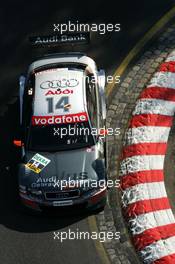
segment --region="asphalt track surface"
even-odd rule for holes
[[[17,108],[15,104],[7,105],[12,96],[17,94],[18,86],[18,77],[26,68],[36,55],[36,51],[32,50],[27,41],[28,35],[34,33],[38,33],[42,34],[51,33],[53,28],[52,23],[56,23],[65,22],[69,20],[82,22],[105,23],[121,23],[122,29],[120,33],[110,33],[105,35],[93,34],[91,45],[87,48],[78,47],[76,50],[86,50],[87,54],[95,59],[98,65],[104,68],[107,72],[112,74],[123,58],[131,48],[158,19],[168,10],[174,5],[174,1],[146,1],[126,1],[123,4],[119,3],[116,6],[103,4],[99,7],[99,3],[81,2],[81,4],[73,2],[64,4],[60,2],[45,3],[44,1],[29,2],[19,1],[11,3],[6,1],[1,5],[0,14],[0,34],[1,38],[0,43],[1,58],[0,63],[1,74],[0,83],[0,108],[6,111],[0,118],[1,123],[0,152],[1,161],[0,166],[1,179],[0,190],[0,263],[10,264],[14,263],[21,264],[26,264],[30,263],[37,264],[42,263],[46,264],[79,263],[85,264],[92,263],[100,264],[101,262],[92,240],[67,240],[61,243],[55,238],[53,232],[73,230],[88,231],[87,214],[68,212],[64,213],[60,212],[54,215],[35,216],[23,213],[19,207],[16,185],[16,175],[9,169],[9,165],[12,169],[15,157],[11,143],[14,136],[18,120],[16,115],[17,113]]]

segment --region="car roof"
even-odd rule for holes
[[[65,120],[75,120],[79,122],[88,120],[87,105],[86,101],[85,76],[86,69],[88,69],[87,73],[88,72],[96,74],[97,71],[95,62],[92,59],[81,53],[63,53],[59,54],[54,54],[43,58],[38,60],[31,64],[29,68],[29,72],[33,72],[35,75],[35,88],[33,110],[33,115],[32,119],[33,125],[44,124],[48,124],[47,120],[51,117],[58,121],[60,117],[66,116],[66,119],[61,119],[60,123],[66,123],[70,122]],[[76,66],[78,65],[84,66],[82,68]],[[82,117],[78,121],[78,116]],[[44,120],[41,122],[39,121]]]
[[[85,95],[85,84],[84,71],[79,69],[64,67],[66,68],[57,68],[50,70],[45,70],[35,73],[35,83],[34,106],[34,116],[44,116],[63,115],[68,114],[70,115],[79,113],[86,112]],[[49,103],[52,99],[53,103]],[[68,105],[66,109],[66,105]]]

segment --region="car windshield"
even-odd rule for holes
[[[30,128],[28,142],[28,146],[29,150],[36,151],[54,151],[65,150],[76,149],[80,148],[89,147],[95,144],[94,138],[91,133],[90,131],[90,127],[88,122],[77,122],[79,123],[67,124],[52,125],[38,126],[31,126]]]

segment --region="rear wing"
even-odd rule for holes
[[[54,47],[60,45],[67,45],[72,44],[70,45],[81,44],[89,44],[90,42],[90,32],[85,32],[81,33],[77,32],[79,33],[72,33],[58,34],[43,36],[33,36],[29,37],[29,40],[32,45],[36,47]]]

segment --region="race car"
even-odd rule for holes
[[[107,189],[106,183],[107,179],[106,139],[105,130],[106,111],[105,96],[105,75],[103,70],[98,70],[94,60],[82,53],[72,52],[58,53],[47,55],[35,61],[30,65],[26,75],[20,76],[20,87],[19,91],[21,136],[20,140],[14,140],[14,144],[21,147],[21,160],[18,171],[19,195],[24,206],[40,212],[49,208],[78,206],[85,209],[94,210],[104,207],[106,203]]]

